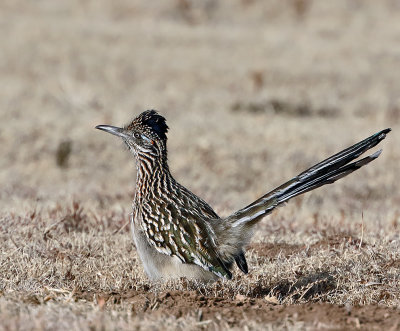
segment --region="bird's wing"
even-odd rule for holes
[[[149,243],[153,246],[161,253],[172,256],[178,257],[183,263],[196,264],[218,276],[230,279],[232,276],[228,266],[224,263],[217,253],[217,249],[216,236],[209,222],[204,222],[205,216],[199,208],[187,208],[180,207],[181,203],[177,204],[171,196],[169,200],[153,205],[142,203],[141,208],[142,221],[141,225]]]

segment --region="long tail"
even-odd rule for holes
[[[296,196],[324,185],[332,183],[341,178],[346,176],[377,158],[381,154],[382,150],[376,152],[355,162],[349,163],[368,150],[381,142],[392,129],[388,128],[379,132],[315,165],[272,191],[263,196],[249,205],[233,214],[227,218],[227,222],[233,227],[251,225],[257,222],[264,216],[270,213],[279,205]]]

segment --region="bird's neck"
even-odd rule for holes
[[[143,200],[150,199],[153,195],[157,195],[164,186],[166,182],[173,180],[171,175],[169,169],[166,158],[156,158],[138,155],[136,162],[137,168],[136,187],[135,198],[135,202],[138,203],[142,202]]]

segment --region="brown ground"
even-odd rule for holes
[[[290,0],[175,1],[165,2],[88,0],[44,0],[31,2],[12,0],[0,2],[0,112],[1,116],[0,145],[0,330],[102,329],[292,329],[297,330],[332,329],[400,330],[400,186],[398,178],[400,155],[400,4],[394,0],[347,0],[328,1]],[[259,224],[247,255],[251,273],[245,276],[236,271],[233,280],[202,287],[185,280],[154,285],[145,278],[135,251],[127,224],[134,187],[135,168],[131,157],[116,139],[92,128],[99,124],[122,125],[146,108],[156,108],[168,119],[170,168],[179,181],[209,202],[224,217],[321,159],[381,129],[392,126],[393,131],[382,144],[384,151],[377,161],[340,182],[295,199]]]

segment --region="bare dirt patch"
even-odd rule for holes
[[[122,293],[99,293],[81,292],[74,295],[75,300],[84,299],[88,301],[95,301],[103,309],[107,309],[107,305],[113,305],[122,303],[129,304],[132,311],[136,316],[143,317],[147,314],[158,316],[174,316],[178,318],[185,316],[193,316],[200,322],[216,320],[224,320],[230,327],[241,326],[244,320],[250,320],[260,324],[274,322],[278,320],[291,320],[295,322],[303,322],[309,326],[339,330],[359,328],[366,329],[380,329],[395,330],[400,324],[400,312],[393,308],[368,305],[364,306],[343,306],[326,303],[308,303],[300,305],[287,305],[273,304],[270,297],[262,298],[250,298],[239,294],[235,298],[217,297],[209,297],[197,291],[163,291],[155,293],[149,293],[147,289],[140,291],[129,291]]]

